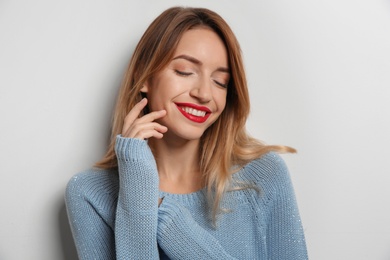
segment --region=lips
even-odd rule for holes
[[[211,114],[211,110],[208,108],[204,106],[200,106],[195,104],[189,103],[175,103],[179,111],[188,119],[194,122],[198,123],[202,123],[206,121]]]

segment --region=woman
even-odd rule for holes
[[[136,47],[119,94],[114,116],[111,141],[107,154],[93,169],[75,175],[69,182],[66,193],[67,208],[73,234],[80,259],[303,259],[307,258],[304,236],[294,195],[286,166],[280,157],[274,152],[294,152],[291,148],[280,146],[267,146],[248,136],[244,129],[249,110],[249,100],[244,69],[239,45],[231,29],[219,15],[207,9],[174,7],[165,11],[149,26]]]

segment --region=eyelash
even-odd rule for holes
[[[181,76],[189,76],[193,74],[194,73],[189,72],[185,72],[177,70],[175,70],[175,73]]]
[[[175,70],[176,71],[174,72],[180,76],[189,76],[193,74],[194,73],[189,72],[185,72],[177,70]],[[226,88],[228,87],[228,84],[223,84],[215,80],[213,80],[217,85],[221,87]]]
[[[215,80],[214,81],[215,83],[221,87],[226,88],[228,87],[228,84],[223,84]]]

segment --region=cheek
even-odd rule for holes
[[[154,84],[149,90],[148,95],[147,93],[148,102],[148,106],[151,112],[152,111],[156,111],[164,109],[164,106],[166,102],[169,98],[169,91],[166,86],[166,84],[160,84],[164,82],[159,81],[158,84]]]
[[[224,93],[217,93],[219,94],[215,96],[215,101],[217,105],[217,106],[221,113],[224,109],[225,109],[227,96],[226,93],[226,91],[222,92]]]
[[[159,95],[158,91],[155,91],[155,89],[154,90],[149,92],[147,96],[148,100],[148,105],[150,112],[155,111],[161,110],[162,108],[162,98],[160,93]]]

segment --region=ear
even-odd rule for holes
[[[149,89],[149,83],[150,85],[149,81],[146,81],[143,85],[141,89],[140,88],[140,92],[144,93],[148,93]]]

